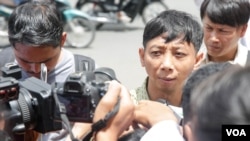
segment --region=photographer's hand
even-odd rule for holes
[[[95,112],[93,121],[94,123],[101,119],[103,119],[107,113],[111,111],[114,107],[114,106],[117,102],[118,98],[120,98],[120,106],[119,110],[116,115],[109,120],[106,127],[102,129],[98,132],[96,134],[96,141],[107,140],[112,141],[116,141],[122,132],[129,127],[129,126],[132,122],[134,115],[134,105],[130,97],[130,95],[127,89],[119,83],[116,81],[111,81],[109,85],[109,88],[107,92],[101,100],[98,105]]]
[[[75,138],[78,139],[82,139],[85,135],[91,128],[91,123],[87,123],[75,122],[72,128],[72,132],[73,132]],[[66,141],[72,141],[69,135],[68,134]]]
[[[135,119],[134,117],[135,122],[139,123],[148,128],[149,128],[161,121],[167,120],[171,120],[177,123],[178,125],[178,121],[172,110],[167,106],[164,104],[154,101],[147,100],[143,100],[139,102],[139,103],[135,108]]]
[[[135,122],[139,123],[148,128],[150,128],[143,136],[140,140],[141,141],[150,141],[154,140],[161,141],[169,140],[180,141],[184,141],[182,132],[182,128],[178,125],[178,120],[172,109],[168,106],[159,102],[155,101],[145,100],[141,100],[135,109]],[[165,132],[160,132],[163,131]]]

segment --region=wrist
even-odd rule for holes
[[[96,133],[95,134],[95,140],[93,141],[117,141],[118,137],[113,133],[106,131],[101,131],[103,130],[99,131]]]

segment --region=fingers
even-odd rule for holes
[[[121,99],[120,108],[118,114],[119,118],[121,118],[121,121],[123,120],[127,120],[127,122],[122,122],[121,123],[125,125],[122,125],[123,130],[124,130],[129,127],[129,124],[130,126],[132,122],[134,117],[134,107],[135,109],[134,105],[133,101],[132,101],[129,93],[127,89],[123,86],[121,92]]]
[[[145,112],[147,112],[145,108],[147,107],[147,102],[143,100],[139,102],[138,105],[135,106],[134,115],[134,121],[137,123],[141,124],[146,127],[149,128],[150,126],[149,119],[148,119],[150,115],[145,114]]]
[[[114,106],[117,102],[119,95],[120,97],[121,89],[121,84],[120,84],[116,81],[111,81],[109,82],[108,91],[106,93],[99,102],[95,110],[95,112],[93,122],[99,121],[97,120],[104,118],[107,113],[112,110]]]
[[[153,101],[145,100],[141,100],[138,105],[135,107],[134,118],[135,121],[149,128],[155,124],[161,121],[166,120],[173,120],[177,122],[178,121],[173,112],[169,107],[161,103]]]
[[[120,95],[120,105],[118,113],[116,114],[114,118],[112,118],[109,122],[108,127],[110,130],[111,131],[118,136],[131,125],[132,121],[133,121],[134,113],[134,106],[133,101],[132,101],[129,93],[127,89],[123,86],[121,86],[121,91],[119,97]]]
[[[122,87],[122,85],[116,81],[114,79],[113,81],[109,81],[108,84],[109,84],[108,89],[106,93],[102,98],[100,102],[103,103],[107,104],[111,104],[111,106],[116,103],[117,100],[120,95]]]
[[[133,110],[134,106],[129,93],[126,87],[117,82],[117,81],[114,80],[109,82],[109,87],[107,92],[103,97],[98,105],[106,105],[107,109],[111,109],[110,110],[114,107],[118,100],[118,97],[120,100],[120,106],[122,107],[126,106],[125,110]]]
[[[123,131],[127,129],[132,122],[133,120],[134,110],[134,106],[133,102],[130,97],[130,95],[128,91],[124,86],[119,83],[115,81],[111,81],[109,85],[109,87],[108,91],[101,100],[98,105],[96,109],[94,117],[94,121],[97,121],[102,118],[109,112],[113,109],[118,100],[118,98],[120,99],[119,108],[118,112],[108,121],[106,127],[99,131],[96,135],[97,139],[101,139],[108,138],[109,140],[114,139],[116,140],[121,134]]]
[[[122,85],[120,97],[121,99],[121,104],[122,102],[121,106],[123,107],[127,107],[125,108],[129,111],[133,110],[134,112],[134,104],[131,98],[129,91],[123,86]]]

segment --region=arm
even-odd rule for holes
[[[141,141],[150,141],[154,140],[161,141],[168,139],[169,140],[179,141],[183,141],[182,133],[180,132],[180,128],[178,124],[178,120],[171,109],[167,106],[161,103],[153,101],[145,100],[141,100],[135,109],[135,118],[134,118],[136,122],[148,128],[150,128],[146,134],[142,137]]]
[[[82,139],[89,130],[91,130],[91,123],[85,123],[75,122],[72,128],[72,132],[73,132],[75,138],[80,139]],[[72,141],[69,135],[68,134],[66,141]]]
[[[173,112],[169,107],[161,103],[155,101],[145,100],[141,100],[138,104],[135,109],[135,119],[134,117],[135,122],[139,123],[148,128],[152,127],[153,126],[159,122],[165,120],[171,120],[177,123],[178,123],[178,121]]]

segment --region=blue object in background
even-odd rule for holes
[[[18,5],[22,2],[26,0],[24,0],[13,0],[15,4],[16,5]]]

